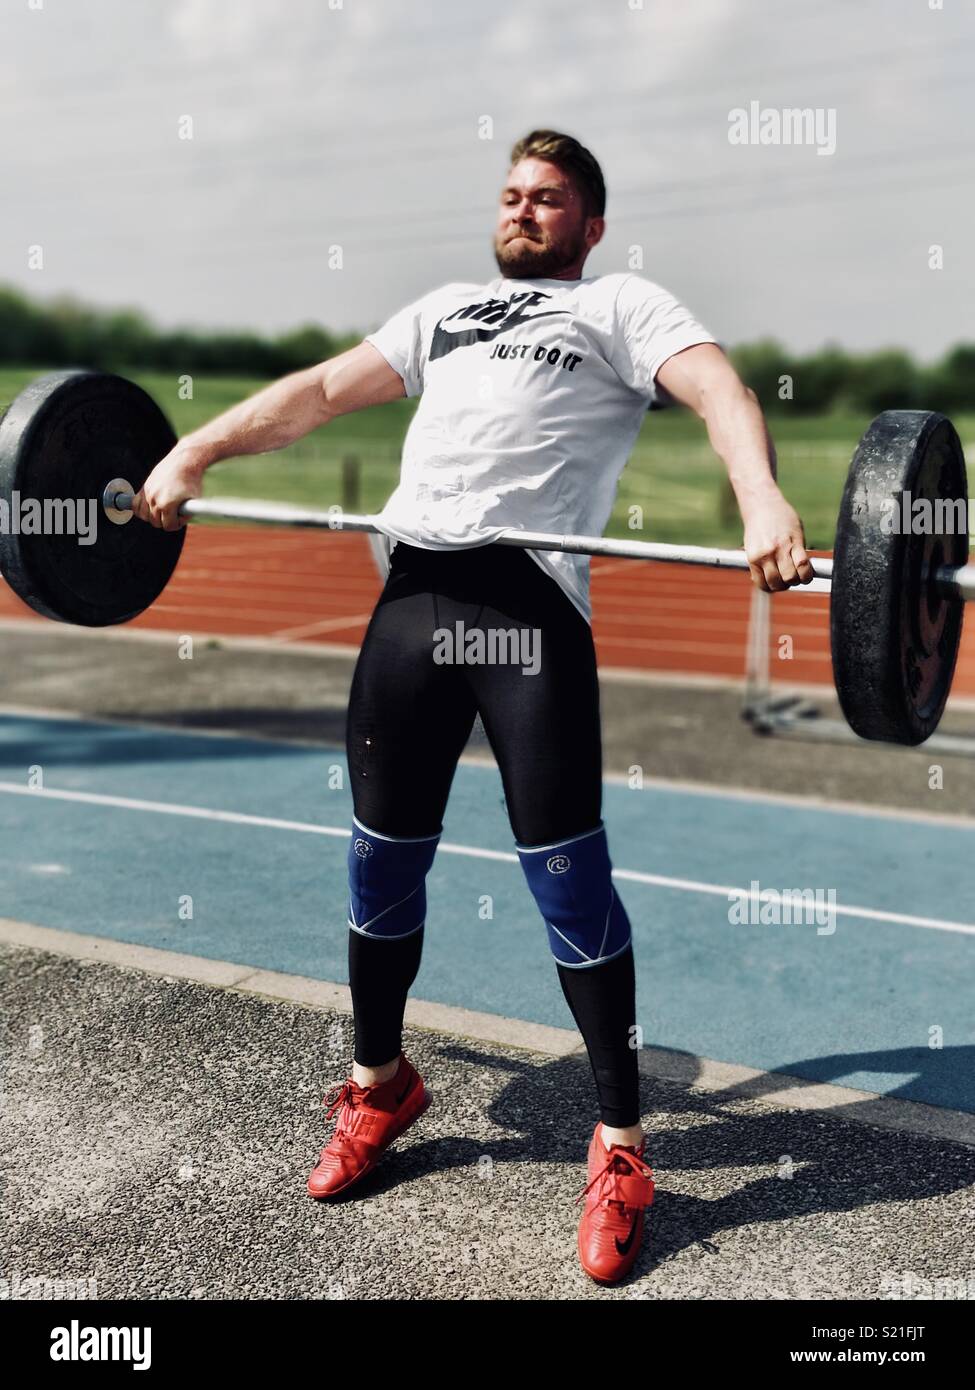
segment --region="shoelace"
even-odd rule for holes
[[[327,1108],[325,1117],[329,1119],[346,1104],[353,1110],[357,1102],[366,1092],[365,1088],[358,1087],[352,1080],[347,1080],[328,1092],[323,1100],[322,1105]]]
[[[625,1160],[639,1176],[647,1178],[651,1177],[651,1170],[644,1160],[625,1148],[619,1147],[606,1152],[606,1161],[593,1178],[587,1184],[576,1199],[576,1204],[583,1200],[590,1190],[612,1169],[617,1160]]]

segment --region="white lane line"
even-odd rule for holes
[[[643,789],[755,804],[791,806],[800,810],[919,824],[945,825],[951,829],[975,831],[975,817],[961,814],[898,808],[879,804],[821,797],[811,794],[795,794],[672,778],[643,777]],[[232,728],[190,727],[161,723],[141,718],[137,722],[87,713],[5,703],[0,706],[0,717],[84,724],[130,733],[134,730],[187,739],[218,738],[310,749],[339,751],[336,746],[315,739],[274,736]],[[722,689],[742,685],[743,681],[713,677],[639,672],[607,667],[602,674],[627,683],[681,685],[694,683]],[[166,643],[177,640],[178,634],[138,630],[74,628],[71,635],[103,635],[114,640],[122,637],[152,641],[164,638]],[[326,653],[354,660],[358,649],[326,643],[288,644],[288,655],[319,657]],[[247,650],[282,651],[282,644],[272,639],[227,639],[195,635],[195,641],[213,640]],[[460,765],[498,771],[493,755],[466,751],[460,757]],[[630,789],[630,774],[604,771],[602,781]],[[789,689],[810,696],[822,695],[823,686],[799,685]],[[901,752],[923,754],[923,748],[905,748]],[[0,633],[6,628],[0,618]],[[967,707],[975,708],[974,700]]]
[[[322,826],[296,821],[173,803],[167,803],[95,793],[45,788],[32,788],[16,783],[0,782],[0,793],[57,800],[230,823],[348,838],[351,832],[345,829]]]
[[[613,869],[613,877],[688,892],[707,894],[728,898],[732,895],[739,899],[745,899],[761,903],[767,901],[782,903],[786,900],[783,894],[771,889],[747,890],[737,887],[717,885],[623,869]],[[832,912],[838,915],[971,935],[975,935],[975,924],[967,924],[882,910],[837,904],[819,910]]]
[[[30,788],[21,784],[0,781],[0,793],[185,817],[348,839],[352,831],[343,828],[237,812],[87,792],[45,788]],[[612,870],[615,878],[647,885],[726,898],[734,897],[759,902],[784,902],[784,896],[773,890],[753,890],[619,868]],[[975,925],[863,907],[829,904],[830,910],[836,915],[975,936]],[[520,862],[516,853],[441,841],[438,850],[444,853],[515,864]]]
[[[342,630],[370,620],[372,615],[371,611],[335,619],[311,621],[302,625],[277,629],[271,635],[271,640],[279,642],[287,642],[311,637],[318,633]]]

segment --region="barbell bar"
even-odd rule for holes
[[[709,567],[748,570],[749,564],[744,551],[625,540],[614,538],[508,530],[494,539],[496,543],[513,547],[697,565]],[[179,515],[186,519],[212,518],[307,529],[338,530],[384,534],[376,516],[347,514],[339,509],[324,511],[267,501],[222,497],[217,499],[194,498],[180,504]],[[102,505],[106,515],[120,525],[121,518],[112,513],[132,515],[133,493],[117,487],[122,480],[113,480],[103,494]],[[816,578],[801,587],[803,592],[831,592],[832,560],[816,557],[812,562]],[[954,576],[947,571],[943,577],[946,582],[952,582]]]
[[[494,543],[520,548],[545,550],[749,571],[750,563],[745,552],[741,550],[568,534],[564,535],[518,530],[500,533]],[[187,520],[205,518],[240,521],[297,528],[335,530],[386,534],[375,516],[344,513],[340,508],[324,511],[262,500],[222,497],[218,499],[189,499],[178,508],[179,515]],[[975,597],[975,564],[939,567],[934,580],[940,586],[968,600]],[[815,579],[779,592],[794,593],[831,593],[833,562],[829,557],[810,557]],[[131,514],[133,493],[117,489],[121,479],[106,487],[101,504],[107,515],[115,511]]]
[[[975,596],[975,566],[968,564],[967,484],[963,451],[951,421],[934,411],[886,411],[871,423],[854,453],[840,508],[833,559],[812,558],[815,579],[786,592],[830,592],[831,651],[838,698],[849,724],[861,737],[910,744],[922,742],[936,729],[951,687],[966,601]],[[0,522],[13,516],[15,499],[33,498],[41,508],[73,499],[92,502],[100,522],[96,541],[88,547],[51,527],[26,532],[11,525],[0,525],[0,572],[18,595],[38,612],[61,621],[101,627],[130,620],[157,599],[175,568],[185,537],[185,527],[169,533],[140,523],[129,527],[133,494],[177,441],[171,425],[151,397],[133,383],[109,373],[75,370],[48,374],[27,386],[0,417]],[[497,543],[524,548],[749,570],[745,551],[511,529],[496,537]],[[207,517],[322,530],[382,532],[376,518],[263,501],[196,498],[184,502],[178,511],[188,520]],[[955,527],[886,529],[906,498],[943,517],[962,503],[963,523]]]

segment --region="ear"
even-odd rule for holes
[[[586,239],[587,245],[590,249],[596,245],[602,240],[605,230],[605,219],[601,217],[587,218]]]

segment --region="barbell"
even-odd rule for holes
[[[967,483],[963,450],[950,419],[933,411],[885,411],[869,425],[854,454],[840,505],[833,559],[813,559],[814,580],[787,592],[829,591],[832,668],[841,708],[854,731],[863,738],[917,745],[934,732],[948,699],[960,641],[965,601],[975,596],[975,565],[968,565]],[[132,496],[177,440],[171,425],[152,397],[130,381],[109,373],[74,369],[45,375],[27,386],[0,417],[0,572],[14,591],[36,611],[55,620],[95,627],[123,623],[146,609],[161,593],[179,561],[186,529],[166,532],[133,519]],[[745,551],[509,529],[496,543],[537,550],[551,550],[749,570]],[[181,504],[180,515],[189,519],[209,517],[323,530],[381,532],[376,518],[261,501],[197,498]],[[78,525],[79,513],[90,517],[88,533]]]

